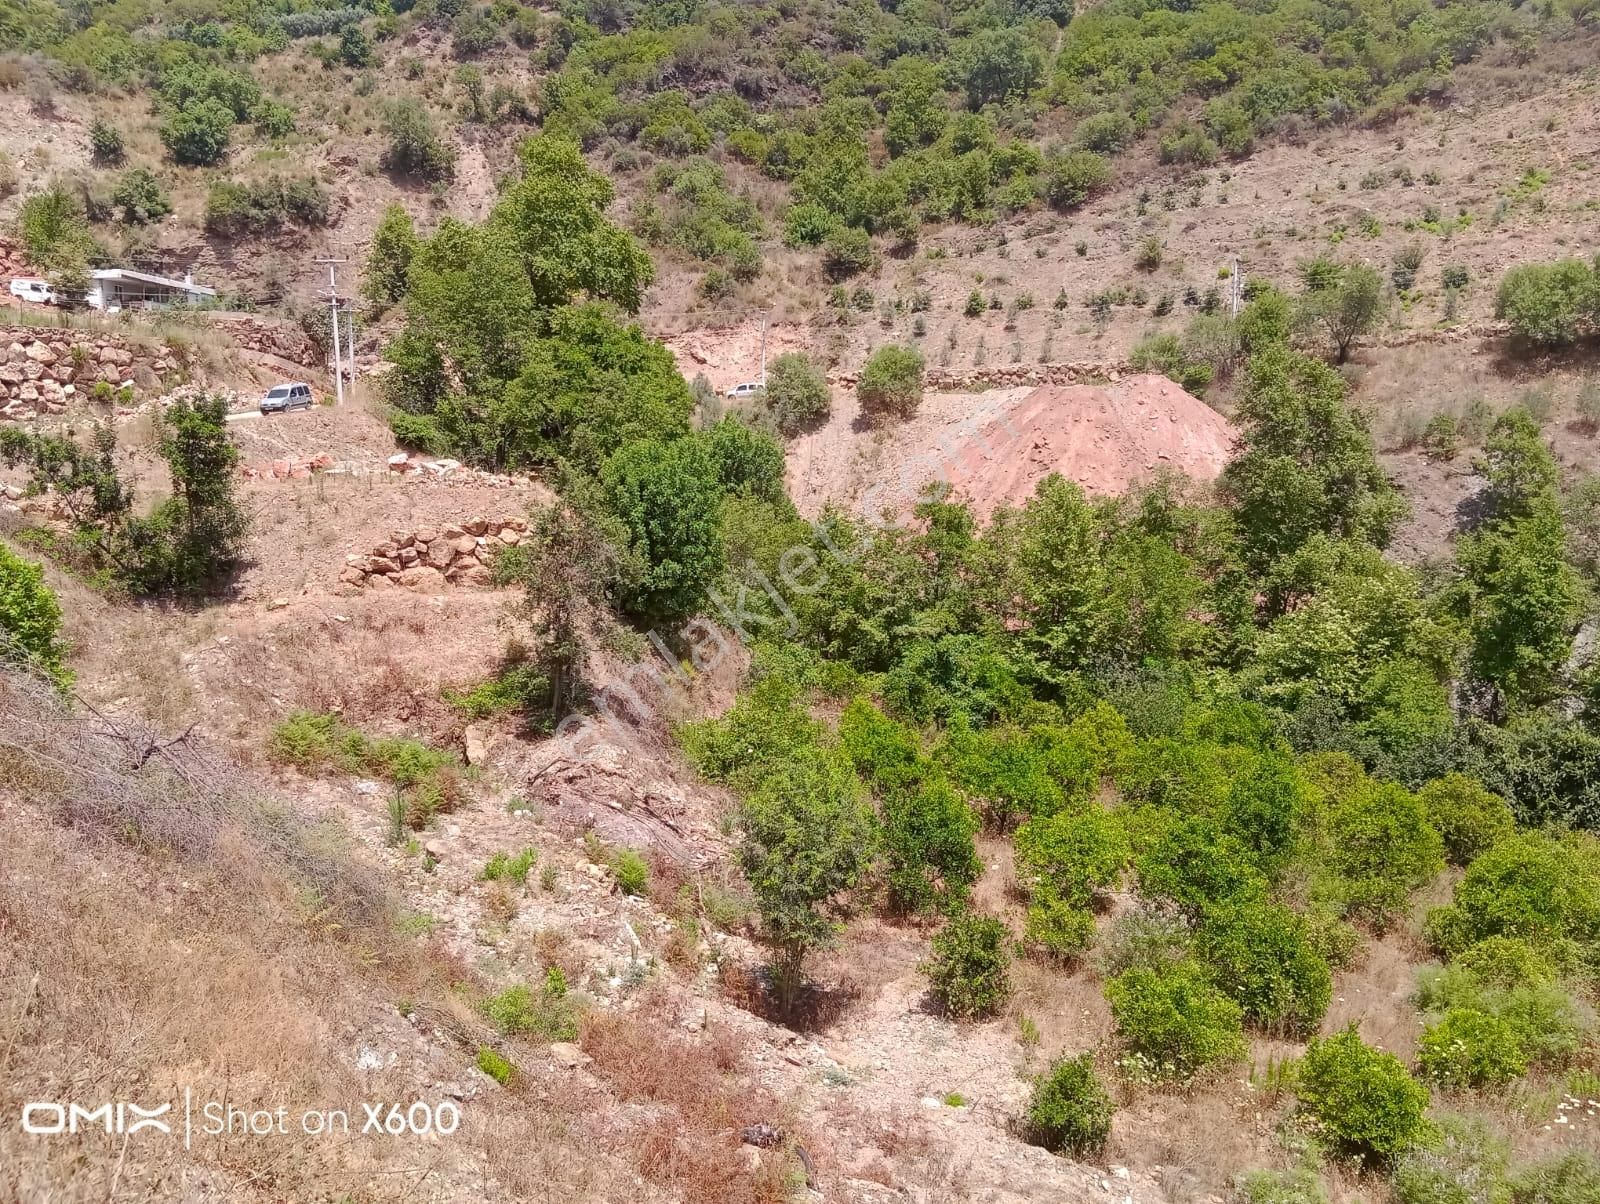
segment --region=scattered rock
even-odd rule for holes
[[[549,1045],[549,1052],[553,1061],[569,1070],[585,1067],[592,1063],[592,1058],[576,1044],[565,1042],[556,1042]]]

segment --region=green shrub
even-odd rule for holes
[[[527,984],[519,984],[485,999],[482,1004],[484,1015],[504,1035],[528,1035],[550,1041],[572,1040],[577,1034],[577,1010],[568,993],[564,975],[556,967],[551,967],[537,994]]]
[[[171,199],[155,175],[146,168],[133,168],[120,177],[112,194],[112,203],[121,209],[123,220],[130,224],[145,224],[156,221],[172,212]]]
[[[633,849],[624,849],[616,855],[611,864],[612,871],[622,892],[627,895],[642,896],[647,893],[649,880],[649,868],[647,862]]]
[[[455,153],[440,137],[428,112],[417,101],[408,98],[394,103],[386,110],[384,124],[389,143],[383,157],[384,167],[397,174],[427,181],[447,180],[453,177],[455,168]]]
[[[1238,1181],[1238,1192],[1244,1204],[1328,1204],[1328,1196],[1316,1171],[1300,1169],[1287,1171],[1258,1170],[1245,1173]]]
[[[53,591],[44,583],[42,565],[17,555],[4,545],[0,545],[0,632],[4,636],[6,658],[41,673],[59,686],[70,685],[71,675],[64,663],[66,649],[61,637],[62,612]]]
[[[92,156],[95,162],[102,164],[116,164],[122,162],[125,154],[124,141],[121,133],[114,125],[97,118],[91,125],[90,138]]]
[[[1512,1177],[1511,1192],[1513,1204],[1593,1204],[1600,1199],[1600,1156],[1580,1150],[1554,1156],[1519,1171]]]
[[[515,1073],[515,1067],[511,1062],[488,1047],[480,1047],[476,1059],[478,1069],[502,1086],[507,1085]]]
[[[1133,853],[1122,823],[1115,814],[1093,805],[1082,812],[1067,812],[1031,819],[1020,827],[1015,838],[1018,881],[1031,896],[1059,900],[1078,908],[1087,908],[1101,891],[1115,885]]]
[[[1421,800],[1397,784],[1372,782],[1352,791],[1335,805],[1328,819],[1331,865],[1341,877],[1340,893],[1347,908],[1382,928],[1405,911],[1411,892],[1432,879],[1444,865],[1442,839],[1429,822]]]
[[[889,416],[904,419],[914,414],[922,399],[924,360],[916,349],[887,344],[875,351],[864,366],[856,388],[863,412],[872,417]]]
[[[1555,977],[1555,967],[1545,953],[1525,939],[1496,935],[1482,940],[1462,951],[1452,962],[1455,967],[1470,974],[1486,985],[1508,990],[1520,985],[1553,981]]]
[[[1257,898],[1235,903],[1224,903],[1206,914],[1198,930],[1198,950],[1214,970],[1219,986],[1241,1006],[1247,1018],[1257,1024],[1298,1034],[1316,1028],[1331,999],[1331,971],[1325,958],[1315,949],[1304,920],[1284,906]]]
[[[1088,950],[1094,942],[1096,927],[1094,914],[1087,908],[1053,896],[1043,894],[1031,899],[1026,914],[1024,936],[1030,950],[1061,961],[1070,961]]]
[[[287,225],[324,227],[332,217],[332,203],[328,192],[315,178],[272,175],[263,180],[249,182],[219,181],[213,183],[207,194],[205,225],[210,233],[230,237],[248,234],[260,235],[277,231]]]
[[[1154,969],[1134,968],[1107,983],[1106,992],[1121,1041],[1135,1058],[1142,1074],[1159,1079],[1186,1080],[1210,1065],[1242,1058],[1245,1049],[1241,1007],[1216,987],[1206,969],[1196,961],[1185,960]]]
[[[949,1015],[965,1019],[985,1018],[997,1013],[1011,993],[1008,972],[1010,934],[999,920],[963,910],[953,917],[932,939],[932,957],[921,967],[929,979],[932,995]]]
[[[886,877],[892,906],[911,913],[963,901],[983,868],[973,843],[979,820],[962,795],[940,776],[934,775],[922,781],[894,788],[882,804],[884,850],[887,863]]]
[[[1489,791],[1478,780],[1459,774],[1453,774],[1426,784],[1417,794],[1432,825],[1441,835],[1450,861],[1457,865],[1465,865],[1501,839],[1514,833],[1515,823],[1510,804],[1503,798]]]
[[[1092,1055],[1059,1058],[1035,1083],[1023,1126],[1028,1142],[1054,1152],[1080,1157],[1091,1154],[1102,1148],[1109,1133],[1113,1109],[1111,1099],[1094,1071]]]
[[[525,884],[528,875],[537,859],[537,852],[531,848],[525,848],[516,854],[498,852],[492,855],[485,865],[480,877],[486,881],[502,881],[518,884]]]
[[[1439,1022],[1428,1027],[1420,1039],[1417,1058],[1419,1069],[1424,1076],[1442,1085],[1460,1087],[1479,1087],[1500,1085],[1522,1075],[1527,1070],[1527,1063],[1514,1029],[1498,1016],[1468,1008],[1451,1008]]]
[[[1042,188],[1046,200],[1058,210],[1067,211],[1078,207],[1107,184],[1110,178],[1110,167],[1104,157],[1091,151],[1073,151],[1045,157]]]
[[[1414,1080],[1396,1057],[1363,1044],[1353,1024],[1343,1032],[1328,1038],[1313,1038],[1298,1064],[1296,1090],[1300,1105],[1327,1141],[1340,1152],[1387,1162],[1425,1142],[1431,1134],[1425,1114],[1430,1098],[1426,1088]]]
[[[227,151],[235,118],[233,111],[224,103],[213,97],[192,99],[170,112],[159,128],[160,138],[176,163],[197,166],[210,166],[221,162]]]
[[[830,388],[824,375],[803,353],[785,353],[774,360],[769,368],[764,388],[765,405],[780,430],[786,434],[791,434],[827,417],[831,406]]]
[[[1450,956],[1494,935],[1525,938],[1557,958],[1580,957],[1595,963],[1600,949],[1600,838],[1585,832],[1556,836],[1541,832],[1523,832],[1504,839],[1475,859],[1468,867],[1449,906],[1436,909],[1428,916],[1427,932],[1434,944]]]
[[[1508,1145],[1489,1131],[1483,1122],[1449,1115],[1440,1121],[1437,1139],[1400,1157],[1392,1177],[1398,1204],[1509,1204]]]
[[[44,270],[82,271],[85,261],[93,246],[83,205],[74,193],[59,183],[25,198],[18,211],[17,221],[18,234],[30,261]]]
[[[873,262],[873,250],[870,236],[866,230],[852,226],[835,226],[823,240],[822,264],[829,277],[835,280],[845,279],[868,269]]]
[[[1538,344],[1558,344],[1572,341],[1586,324],[1594,321],[1600,309],[1600,290],[1596,284],[1596,274],[1587,262],[1575,258],[1550,264],[1526,264],[1508,269],[1496,294],[1495,316],[1506,321],[1516,335]]]
[[[1207,819],[1197,817],[1178,821],[1168,826],[1135,861],[1141,890],[1152,897],[1169,899],[1189,916],[1200,916],[1208,907],[1230,900],[1255,897],[1266,891],[1267,883],[1246,845]]]

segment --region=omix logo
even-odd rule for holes
[[[103,1103],[94,1107],[85,1107],[74,1102],[65,1104],[51,1101],[30,1101],[23,1105],[21,1115],[22,1132],[38,1135],[76,1134],[87,1131],[100,1130],[108,1134],[131,1135],[149,1127],[169,1136],[172,1130],[165,1121],[157,1119],[171,1111],[172,1103],[164,1103],[154,1108],[147,1108],[125,1101]]]

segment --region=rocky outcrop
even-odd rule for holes
[[[73,401],[88,398],[109,402],[124,388],[133,391],[161,388],[163,378],[180,367],[172,357],[155,353],[122,337],[69,329],[10,326],[0,328],[0,418],[16,421],[30,421],[40,415],[62,413]]]
[[[404,588],[431,594],[449,587],[486,587],[492,583],[491,567],[498,550],[520,544],[527,528],[524,520],[515,517],[496,521],[477,517],[458,524],[396,532],[364,555],[349,555],[338,579],[342,592]]]
[[[273,319],[254,314],[210,311],[203,311],[197,315],[204,322],[226,333],[237,346],[255,351],[270,354],[302,365],[326,368],[328,357],[321,353],[301,326],[289,319]]]

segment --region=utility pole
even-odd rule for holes
[[[767,329],[770,310],[762,310],[762,317],[761,340],[760,346],[761,366],[760,384],[764,389],[767,382],[767,364],[766,353]]]
[[[1231,316],[1236,319],[1239,313],[1242,291],[1242,282],[1240,278],[1239,260],[1235,255],[1232,260],[1231,281]]]
[[[336,279],[336,265],[348,262],[344,259],[326,258],[315,260],[319,264],[326,264],[329,269],[329,298],[333,345],[333,355],[336,402],[339,406],[343,406],[343,363],[339,324],[339,301]]]

